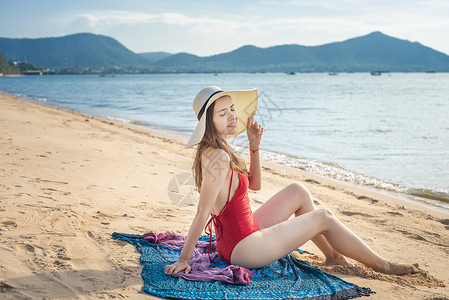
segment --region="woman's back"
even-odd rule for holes
[[[233,176],[232,185],[230,189],[230,200],[236,192],[238,185],[238,180],[236,180],[237,174],[232,174],[230,167],[226,168],[222,166],[226,165],[229,166],[229,157],[225,150],[208,148],[209,149],[204,150],[201,161],[202,161],[202,169],[203,187],[204,185],[204,179],[209,176],[212,181],[216,180],[214,173],[208,170],[219,168],[220,172],[227,172],[226,177],[217,196],[212,207],[212,213],[216,215],[222,210],[225,205],[227,201],[231,179],[231,175]]]

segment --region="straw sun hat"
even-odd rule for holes
[[[231,99],[234,106],[237,117],[237,132],[229,137],[237,136],[246,130],[247,122],[248,118],[253,119],[257,109],[258,101],[258,94],[257,89],[238,91],[224,91],[218,87],[214,86],[210,86],[201,90],[194,99],[193,105],[193,109],[199,121],[192,135],[187,143],[188,147],[198,144],[202,139],[204,135],[206,127],[206,112],[210,105],[219,98],[225,96],[229,96]]]

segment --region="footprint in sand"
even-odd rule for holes
[[[7,293],[12,290],[16,289],[17,288],[4,282],[0,282],[0,289],[2,293]]]
[[[449,219],[440,219],[439,222],[444,225],[449,225]]]
[[[417,234],[403,230],[398,230],[396,231],[400,232],[406,236],[413,239],[421,241],[425,241],[427,242],[428,240],[421,236]]]
[[[33,245],[29,244],[24,244],[23,246],[25,249],[26,250],[29,252],[35,253],[33,252],[35,252],[35,247]]]
[[[95,239],[95,238],[92,232],[90,231],[88,231],[87,234],[91,239]]]
[[[440,238],[441,237],[440,234],[427,231],[422,231],[425,233],[429,235],[433,236],[437,238]]]
[[[57,258],[62,260],[67,261],[71,260],[71,259],[67,254],[66,248],[62,246],[53,244],[54,245],[51,245],[52,250],[56,253]],[[67,263],[66,266],[68,266]]]
[[[306,179],[305,182],[312,183],[312,184],[321,185],[321,183],[313,179]]]
[[[53,193],[51,192],[57,192],[62,195],[71,195],[71,192],[62,191],[57,189],[51,188],[41,188],[41,190],[45,193],[43,194],[50,195]]]
[[[444,225],[446,225],[445,228],[445,229],[449,230],[449,219],[440,219],[439,222]]]
[[[18,226],[16,222],[12,220],[8,220],[10,221],[5,221],[1,223],[6,229],[10,229],[14,228]]]
[[[29,182],[44,183],[49,183],[64,184],[68,184],[68,182],[56,181],[49,180],[45,179],[42,179],[38,177],[33,179],[28,180]]]
[[[432,241],[432,238],[430,237],[429,236],[430,240],[425,238],[422,236],[421,235],[406,231],[407,230],[397,230],[397,231],[402,233],[406,236],[412,239],[420,241],[424,241],[435,245],[447,248],[449,248],[449,245],[447,244],[443,244],[438,242]],[[433,233],[432,235],[433,235],[436,237]]]
[[[389,214],[393,216],[402,216],[404,215],[398,212],[394,212],[392,211],[390,212],[386,212]]]
[[[347,216],[351,216],[358,215],[365,217],[372,218],[375,216],[368,214],[359,212],[343,211],[341,213]]]
[[[371,198],[371,197],[362,196],[358,196],[357,199],[362,200],[367,200],[371,201],[372,204],[379,202],[379,200]]]
[[[114,217],[103,213],[99,211],[97,211],[96,215],[92,216],[92,218],[100,219],[101,218],[112,218]]]

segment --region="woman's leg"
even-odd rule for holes
[[[277,260],[296,249],[312,238],[322,233],[333,248],[340,253],[346,256],[354,259],[380,272],[400,275],[413,272],[413,266],[409,265],[395,264],[389,262],[378,255],[373,251],[350,230],[345,226],[329,211],[325,209],[319,209],[310,212],[266,228],[260,230],[240,241],[234,249],[231,256],[231,262],[248,268],[259,268]]]
[[[295,183],[289,185],[277,193],[273,196],[257,210],[253,213],[261,229],[266,228],[287,220],[292,215],[298,216],[317,209],[308,190],[304,185]],[[351,266],[352,264],[343,256],[333,248],[322,234],[319,234],[311,239],[320,250],[322,251],[326,258],[325,264],[330,265],[338,264],[339,265]]]

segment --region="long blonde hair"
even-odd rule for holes
[[[229,155],[230,159],[230,166],[233,170],[247,174],[248,172],[244,160],[237,156],[232,150],[225,139],[222,138],[217,131],[213,123],[213,114],[215,103],[214,101],[209,107],[206,112],[206,126],[204,135],[201,141],[198,145],[196,150],[194,162],[192,167],[193,173],[195,179],[196,187],[200,193],[203,178],[202,173],[202,155],[206,149],[210,148],[215,149],[222,149]]]

